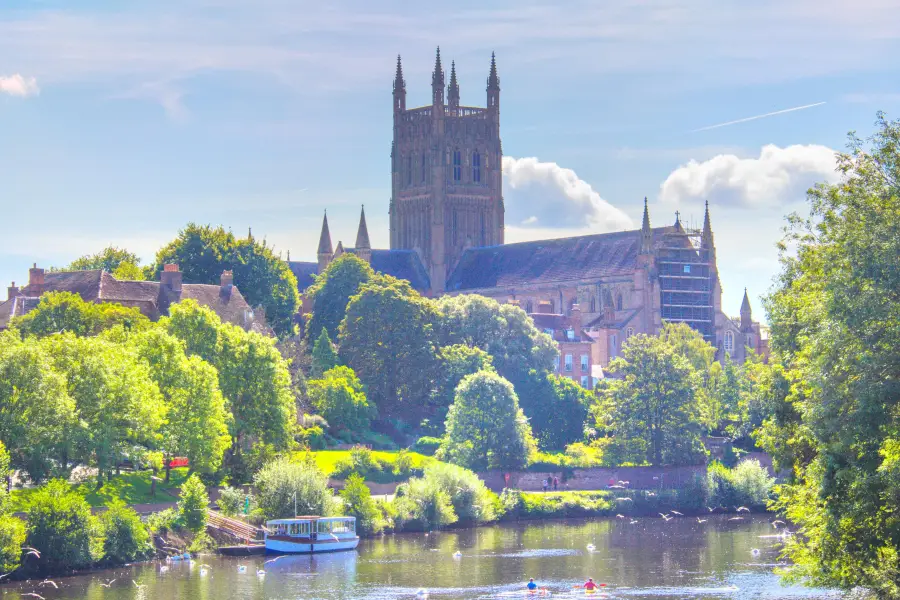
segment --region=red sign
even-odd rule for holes
[[[168,466],[169,468],[184,467],[188,466],[189,462],[187,457],[175,457],[169,461]]]

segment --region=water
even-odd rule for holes
[[[48,599],[182,599],[327,600],[414,598],[418,588],[428,588],[432,600],[507,598],[524,598],[524,583],[531,576],[557,598],[585,598],[585,594],[572,588],[590,576],[609,585],[609,597],[636,600],[820,599],[842,597],[838,592],[797,587],[783,587],[772,571],[778,564],[778,539],[767,518],[756,517],[737,523],[714,517],[701,524],[694,518],[684,517],[665,522],[660,519],[639,519],[637,524],[615,519],[517,524],[430,534],[403,534],[362,541],[358,551],[323,555],[284,557],[265,565],[266,575],[258,578],[255,570],[273,557],[231,558],[200,556],[194,566],[176,563],[162,574],[158,562],[58,579],[59,590],[31,582],[0,586],[0,597],[11,600],[33,591]],[[200,564],[210,565],[206,575],[200,574]],[[100,584],[115,579],[108,589]],[[239,565],[248,567],[240,574]]]

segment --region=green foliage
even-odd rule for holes
[[[622,356],[611,363],[611,371],[617,375],[617,379],[608,379],[598,392],[600,397],[596,410],[598,429],[613,437],[623,462],[640,462],[645,460],[654,465],[694,464],[702,460],[705,452],[700,439],[702,433],[700,407],[696,390],[698,384],[696,373],[687,359],[672,348],[663,337],[638,335],[632,337],[623,348]],[[611,456],[617,451],[609,448]]]
[[[435,356],[434,324],[439,316],[432,302],[420,296],[407,282],[386,276],[379,276],[360,288],[357,294],[350,299],[344,319],[341,324],[339,338],[340,354],[344,363],[350,366],[366,386],[369,399],[384,416],[401,413],[407,418],[422,408],[424,399],[430,394]]]
[[[64,480],[52,480],[33,495],[28,515],[26,544],[42,553],[40,559],[29,558],[26,566],[42,575],[87,567],[103,556],[103,537],[101,524],[91,513],[91,509],[83,497],[73,491]]]
[[[367,448],[358,446],[352,449],[349,456],[338,461],[330,475],[336,479],[345,479],[354,474],[358,474],[366,480],[378,483],[388,483],[405,480],[414,474],[418,475],[422,473],[421,467],[415,466],[412,458],[407,451],[402,451],[393,456],[393,461],[379,459],[372,451]]]
[[[810,217],[792,216],[782,247],[781,272],[766,304],[771,328],[770,343],[784,370],[769,398],[777,402],[774,413],[767,417],[756,439],[783,465],[792,466],[797,479],[779,489],[780,497],[776,505],[799,529],[786,546],[785,555],[794,562],[791,578],[847,589],[863,585],[882,598],[900,597],[900,521],[896,516],[896,499],[900,493],[900,395],[897,382],[900,368],[900,273],[897,260],[900,246],[900,121],[889,122],[879,113],[876,133],[864,142],[851,135],[848,153],[837,156],[840,181],[809,190]]]
[[[299,464],[284,458],[270,462],[254,476],[254,484],[258,491],[258,499],[259,505],[267,519],[290,518],[298,514],[326,516],[333,515],[337,509],[334,496],[328,486],[328,477],[313,464],[308,461]],[[296,495],[296,512],[294,512]]]
[[[205,486],[197,474],[193,474],[182,486],[178,507],[181,521],[187,529],[195,534],[205,530],[209,500]]]
[[[310,450],[321,450],[325,449],[327,444],[324,431],[321,426],[316,425],[311,427],[299,428],[296,437],[297,441],[303,446]]]
[[[506,488],[500,496],[500,505],[504,508],[504,519],[530,519],[591,517],[610,516],[618,510],[617,506],[610,493],[605,491],[593,492],[566,492],[530,493]]]
[[[768,471],[755,460],[744,460],[733,469],[729,469],[716,461],[708,465],[707,476],[707,486],[709,501],[714,504],[730,507],[743,506],[759,510],[765,509],[770,499],[775,480],[769,476]]]
[[[51,292],[42,295],[36,308],[24,316],[13,319],[13,324],[24,336],[31,335],[42,337],[70,331],[78,336],[89,336],[121,324],[128,329],[143,329],[150,326],[150,322],[136,307],[127,307],[111,303],[103,303],[97,304],[85,301],[77,294],[69,292]]]
[[[339,365],[338,356],[333,344],[325,328],[323,328],[313,347],[310,374],[313,377],[322,377],[325,372]]]
[[[454,511],[450,496],[440,487],[436,481],[417,478],[413,478],[405,485],[403,495],[398,495],[395,499],[394,504],[395,512],[394,521],[398,529],[409,531],[428,531],[442,528],[455,523],[458,519]]]
[[[225,516],[234,517],[244,512],[246,501],[248,495],[243,489],[226,486],[220,490],[217,502],[219,509]],[[255,500],[251,498],[251,507],[255,505]]]
[[[123,262],[111,273],[118,281],[143,281],[146,279],[144,270],[139,267],[136,263],[127,262]]]
[[[530,427],[518,403],[517,397],[511,384],[494,372],[480,372],[466,377],[457,388],[455,401],[447,416],[445,438],[438,455],[442,459],[474,470],[501,469],[516,469],[524,467],[533,456],[536,448]]]
[[[433,456],[439,449],[442,443],[441,438],[424,436],[419,438],[418,438],[412,448],[415,451],[424,455]]]
[[[19,568],[22,554],[22,548],[25,544],[26,536],[25,523],[20,519],[12,515],[0,514],[0,575],[8,574]]]
[[[480,371],[492,371],[492,357],[483,350],[461,344],[457,344],[440,348],[437,354],[436,379],[433,391],[430,398],[430,403],[434,418],[442,422],[446,417],[446,413],[455,398],[455,391],[460,382],[467,376]]]
[[[560,451],[570,444],[583,439],[588,410],[593,400],[593,394],[568,378],[554,374],[542,375],[533,372],[523,386],[522,409],[529,418],[529,422],[540,447],[548,451]]]
[[[103,561],[114,564],[121,564],[145,558],[153,553],[149,532],[137,513],[119,500],[110,506],[100,517],[100,522],[104,538],[103,553]]]
[[[331,340],[337,338],[340,325],[344,318],[350,299],[357,294],[361,286],[369,282],[375,277],[375,273],[367,262],[352,254],[345,253],[332,261],[324,271],[317,276],[313,284],[307,289],[306,294],[313,306],[313,314],[307,324],[307,335],[310,339],[324,329]]]
[[[161,511],[153,513],[147,518],[147,527],[149,532],[156,534],[168,531],[173,531],[177,526],[179,518],[179,511],[174,508],[168,508]]]
[[[339,494],[346,508],[346,515],[356,517],[357,523],[357,530],[360,535],[367,535],[379,533],[384,529],[384,522],[380,511],[371,496],[371,492],[365,484],[361,475],[353,474],[347,480],[343,489]]]
[[[103,270],[113,274],[124,265],[129,265],[136,267],[140,265],[140,260],[137,255],[125,249],[110,246],[95,254],[83,256],[75,260],[66,267],[58,270],[66,271]]]
[[[483,481],[473,472],[459,466],[436,462],[425,468],[424,479],[429,485],[433,485],[445,493],[450,500],[454,512],[459,522],[465,524],[490,522],[496,519],[495,504],[496,497],[491,491],[487,489]]]
[[[293,319],[299,307],[299,296],[296,279],[285,261],[281,260],[265,242],[261,244],[251,237],[239,239],[221,227],[202,226],[191,223],[178,233],[178,237],[160,250],[157,254],[154,269],[157,278],[166,263],[178,264],[186,282],[219,285],[222,271],[229,270],[233,272],[233,280],[250,306],[263,306],[268,324],[282,337],[290,335],[294,331]]]
[[[357,433],[367,429],[374,415],[374,411],[368,402],[360,381],[351,368],[343,366],[339,366],[326,371],[320,379],[312,379],[308,381],[308,393],[311,404],[328,422],[332,431],[344,430]]]

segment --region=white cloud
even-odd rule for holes
[[[25,77],[17,73],[10,76],[0,76],[0,93],[3,93],[24,98],[33,95],[38,95],[40,91],[38,86],[37,81],[34,77]]]
[[[632,228],[633,222],[625,213],[607,202],[585,181],[579,178],[573,170],[564,168],[553,162],[541,162],[536,157],[516,158],[505,156],[503,160],[504,192],[507,222],[549,229],[589,227],[594,233]]]
[[[709,200],[715,203],[748,206],[775,205],[802,199],[806,190],[815,183],[824,180],[832,182],[838,180],[834,149],[819,145],[794,145],[783,148],[771,144],[763,147],[758,158],[741,158],[733,154],[722,154],[702,162],[692,160],[673,171],[661,185],[660,199],[664,202],[675,204],[697,200]]]

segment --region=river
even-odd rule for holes
[[[257,576],[256,569],[272,556],[239,559],[202,556],[192,565],[177,562],[162,572],[163,563],[155,562],[55,580],[60,588],[29,582],[0,586],[2,599],[33,598],[22,594],[34,592],[47,599],[178,599],[329,600],[414,598],[418,588],[428,588],[432,600],[524,597],[523,584],[532,576],[556,598],[583,598],[585,594],[572,588],[589,576],[608,585],[609,598],[646,599],[721,599],[841,598],[835,591],[782,586],[773,571],[778,564],[778,539],[769,518],[759,516],[735,522],[716,516],[701,524],[690,516],[665,522],[661,519],[602,519],[582,521],[542,521],[427,534],[391,535],[361,542],[358,551],[325,555],[284,557],[265,565],[265,576]]]

